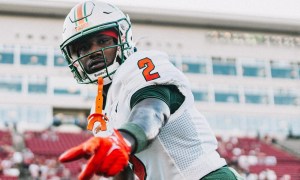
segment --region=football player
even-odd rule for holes
[[[217,152],[217,141],[206,120],[194,106],[194,98],[188,81],[184,74],[170,63],[168,55],[162,52],[152,50],[146,51],[137,51],[132,39],[132,27],[129,17],[113,5],[97,1],[85,1],[74,6],[65,19],[63,31],[63,41],[61,49],[77,82],[85,84],[92,83],[98,85],[98,94],[94,106],[88,119],[88,129],[92,131],[94,135],[91,139],[63,153],[58,159],[62,162],[67,162],[83,158],[88,158],[88,162],[80,174],[78,179],[89,179],[96,175],[127,179],[171,180],[222,179],[236,179],[234,172],[227,167],[225,161]]]

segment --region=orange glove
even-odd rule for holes
[[[107,177],[116,175],[120,172],[128,165],[130,149],[131,149],[129,145],[127,145],[124,139],[120,133],[115,129],[113,135],[104,138],[100,137],[93,137],[78,146],[72,148],[63,153],[59,158],[59,162],[67,162],[76,160],[85,157],[90,157],[85,168],[79,175],[79,179],[83,180],[84,179],[88,179],[92,178],[94,174],[106,176]]]

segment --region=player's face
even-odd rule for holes
[[[90,74],[94,73],[103,69],[107,66],[111,65],[116,57],[117,47],[109,48],[102,51],[100,49],[107,47],[112,46],[116,44],[113,38],[113,37],[101,34],[95,34],[95,35],[88,37],[85,38],[76,42],[72,45],[71,50],[72,57],[74,57],[78,58],[88,54],[92,52],[97,51],[97,52],[91,54],[85,57],[80,60],[85,70],[88,74]]]

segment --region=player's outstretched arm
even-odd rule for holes
[[[131,113],[129,117],[129,122],[125,124],[119,129],[123,136],[128,136],[127,140],[129,140],[132,146],[132,152],[134,153],[139,152],[146,148],[157,136],[161,129],[167,122],[169,118],[170,114],[170,109],[168,105],[163,101],[159,99],[155,98],[146,98],[135,105],[132,109]],[[134,142],[129,138],[134,139]]]
[[[113,135],[104,138],[100,137],[93,137],[81,144],[68,150],[59,157],[59,162],[67,162],[76,160],[85,157],[89,157],[87,164],[83,171],[79,174],[79,179],[90,179],[94,174],[108,177],[116,175],[124,170],[124,168],[128,166],[129,154],[139,152],[146,148],[156,137],[163,126],[167,121],[170,115],[170,110],[168,105],[162,100],[154,98],[147,98],[138,103],[133,107],[129,118],[129,122],[125,124],[119,129],[114,131]]]

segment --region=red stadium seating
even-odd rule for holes
[[[20,178],[13,176],[0,175],[0,180],[17,180]]]
[[[88,132],[83,132],[78,134],[72,133],[52,132],[50,133],[46,131],[44,132],[26,132],[25,135],[25,144],[27,148],[28,148],[37,156],[45,158],[58,158],[58,156],[66,150],[83,142],[92,136],[93,135],[86,133]],[[81,172],[81,166],[87,161],[84,159],[68,163],[64,163],[64,166],[70,170],[73,175],[78,173]],[[46,134],[46,136],[42,136],[45,135]]]
[[[8,153],[4,148],[6,147],[4,146],[11,147],[13,143],[12,138],[11,132],[9,131],[0,130],[0,160],[5,158],[8,154],[6,153]]]
[[[262,159],[266,157],[275,157],[276,161],[274,165],[270,165],[264,164],[258,161],[258,163],[254,165],[250,165],[248,169],[247,168],[248,173],[253,173],[258,174],[268,169],[273,170],[276,174],[278,178],[286,174],[290,175],[292,179],[300,180],[300,159],[277,147],[273,144],[265,142],[255,138],[238,138],[234,141],[225,141],[227,142],[222,141],[222,138],[218,137],[217,139],[219,143],[219,148],[218,150],[222,156],[226,159],[228,163],[232,163],[230,162],[235,161],[240,157],[236,157],[233,151],[236,147],[240,149],[240,156],[245,155],[245,156],[254,155],[258,157],[258,159]]]
[[[6,131],[0,130],[0,145],[10,145],[11,147],[12,143],[12,136],[10,132],[11,131]]]
[[[34,154],[43,155],[53,156],[57,156],[64,152],[66,150],[74,146],[78,145],[88,139],[92,135],[85,133],[76,134],[72,133],[60,133],[56,132],[55,134],[56,138],[48,137],[47,139],[43,138],[43,134],[48,132],[26,132],[25,135],[25,141],[26,147],[28,147]]]

